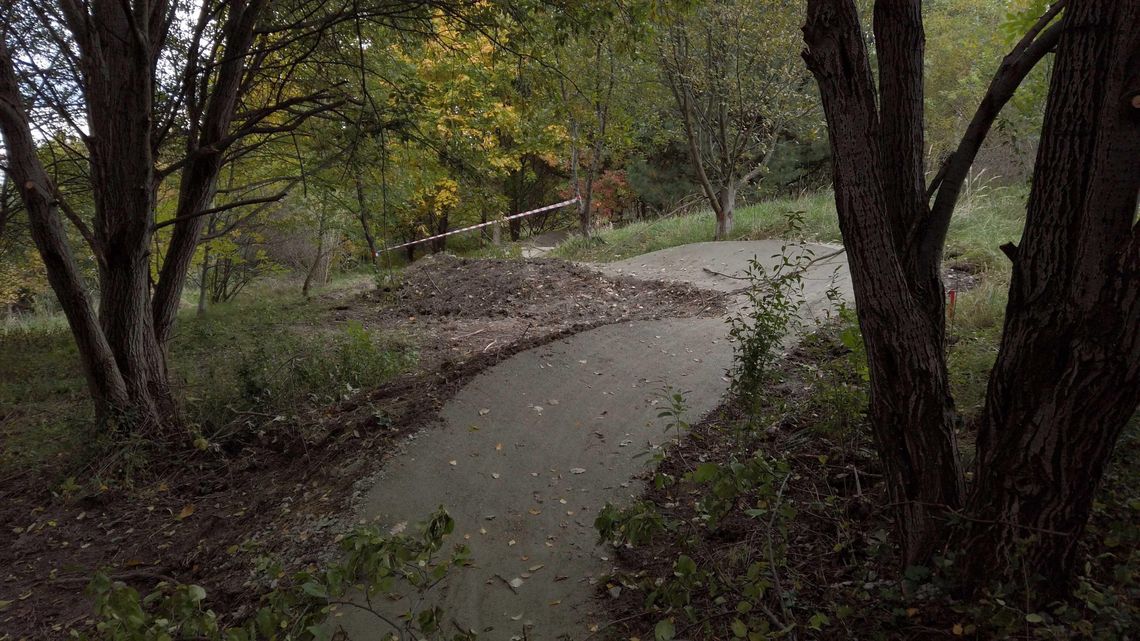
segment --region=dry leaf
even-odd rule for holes
[[[195,510],[194,504],[188,504],[184,506],[177,516],[177,520],[182,520],[187,518],[193,514]]]

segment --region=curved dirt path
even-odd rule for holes
[[[474,378],[443,410],[444,426],[421,433],[386,468],[363,502],[360,517],[392,528],[424,518],[442,504],[456,520],[456,535],[470,546],[473,565],[457,571],[433,596],[451,622],[488,640],[524,639],[531,641],[585,638],[604,624],[592,611],[596,581],[610,569],[607,548],[597,546],[593,520],[605,502],[626,503],[642,492],[634,477],[646,469],[646,451],[667,439],[658,416],[662,386],[688,391],[688,420],[694,421],[718,405],[727,386],[725,371],[732,361],[724,318],[689,318],[634,322],[600,327],[511,357]],[[739,274],[754,254],[769,264],[781,248],[776,240],[696,244],[673,248],[598,267],[607,273],[686,281],[709,289],[738,290],[743,282],[704,271]],[[846,270],[843,255],[814,265],[806,275],[806,314],[822,310],[837,265]],[[382,639],[388,631],[369,616],[350,612],[337,619],[353,640]],[[818,255],[831,249],[815,246]],[[838,286],[847,287],[841,273]]]

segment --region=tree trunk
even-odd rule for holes
[[[154,292],[152,309],[154,332],[160,345],[165,346],[171,335],[191,262],[205,223],[203,212],[210,208],[216,195],[218,178],[227,144],[221,142],[229,136],[239,98],[245,90],[242,86],[247,66],[247,55],[255,36],[254,27],[269,0],[251,0],[231,3],[223,27],[226,55],[219,65],[197,136],[190,136],[187,143],[187,162],[181,173],[174,227]],[[139,117],[144,118],[149,140],[153,115],[149,110]],[[145,220],[148,227],[153,219],[153,209],[148,212]],[[140,66],[149,76],[152,72],[150,63]],[[153,89],[147,88],[148,109]],[[122,38],[132,40],[128,32]]]
[[[8,223],[15,208],[12,204],[10,197],[13,185],[7,173],[3,173],[0,177],[0,242],[4,237]]]
[[[317,245],[314,258],[306,272],[306,276],[303,283],[302,292],[303,297],[309,298],[313,282],[319,279],[317,278],[324,255],[324,250],[326,215],[323,203],[322,205],[318,221],[317,240]]]
[[[377,263],[377,258],[378,254],[374,236],[372,235],[367,206],[364,190],[363,181],[360,175],[360,169],[357,168],[355,179],[355,185],[357,202],[359,211],[359,217],[368,249],[368,258],[370,263],[375,267]]]
[[[1133,100],[1140,92],[1140,1],[1090,0],[1068,6],[1058,50],[1022,242],[1013,255],[1013,274],[1001,348],[991,378],[978,441],[976,483],[968,501],[970,524],[964,540],[968,574],[975,584],[998,578],[1020,577],[1014,565],[1042,579],[1045,599],[1063,590],[1078,561],[1076,547],[1088,518],[1093,497],[1120,432],[1140,404],[1140,228],[1135,221],[1140,190],[1140,107]]]
[[[448,232],[449,220],[448,212],[445,210],[440,213],[435,226],[434,236]],[[447,237],[444,236],[431,241],[432,253],[440,253],[446,251]]]
[[[884,160],[914,157],[922,136],[885,135],[904,122],[921,122],[921,81],[922,66],[902,57],[902,49],[914,43],[883,32],[879,51],[890,71],[911,74],[906,90],[887,84],[882,102],[907,102],[883,107],[885,119],[898,121],[893,126],[880,122],[873,80],[856,9],[852,1],[810,0],[804,34],[808,48],[803,56],[818,81],[829,129],[839,224],[847,249],[859,319],[867,349],[870,378],[870,418],[897,521],[898,535],[905,565],[926,565],[945,539],[941,518],[945,511],[959,507],[964,492],[953,426],[955,417],[943,349],[942,293],[936,266],[913,270],[900,241],[916,221],[905,218],[922,211],[925,194],[922,186],[912,184],[913,167],[907,164],[893,169],[884,167]],[[917,16],[917,0],[906,3],[909,17]],[[900,51],[884,52],[893,43]]]
[[[102,421],[129,407],[130,397],[113,353],[101,328],[86,290],[79,267],[69,246],[53,194],[54,186],[38,157],[6,43],[0,38],[0,126],[6,146],[7,170],[15,182],[27,212],[30,234],[44,263],[48,279],[74,336],[97,416]]]
[[[525,170],[518,170],[519,177],[514,187],[514,193],[512,198],[513,206],[513,213],[518,213],[523,211],[522,183],[525,179]],[[522,222],[521,218],[508,220],[508,227],[511,240],[516,242],[520,240],[521,236]],[[495,245],[499,245],[499,240],[501,233],[501,226],[495,226],[496,235]]]
[[[732,233],[734,221],[734,212],[736,196],[736,186],[733,180],[730,178],[726,185],[724,185],[718,193],[718,199],[719,207],[715,208],[716,222],[715,240],[728,240]]]

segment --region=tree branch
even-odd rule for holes
[[[961,192],[962,185],[977,154],[998,115],[1030,72],[1045,55],[1053,50],[1060,38],[1064,26],[1061,22],[1047,27],[1067,4],[1067,0],[1059,0],[1049,8],[1003,60],[995,74],[959,145],[936,176],[927,190],[927,198],[937,194],[926,222],[914,231],[914,235],[919,235],[919,256],[926,260],[933,260],[940,256],[953,212]]]
[[[152,226],[152,230],[156,231],[164,227],[176,224],[208,215],[214,214],[233,209],[256,204],[264,204],[276,202],[288,195],[288,191],[283,191],[270,196],[245,199],[207,209],[190,215],[172,218],[158,223]]]

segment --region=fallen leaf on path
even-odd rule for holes
[[[585,473],[586,470],[583,468],[571,468],[570,471],[573,474],[581,474]]]
[[[478,411],[479,416],[484,416],[490,413],[491,410],[488,408],[483,408]]]
[[[524,579],[517,577],[510,580],[509,583],[510,586],[516,589],[520,587],[524,584]]]
[[[183,520],[187,518],[193,514],[195,510],[195,506],[193,504],[189,504],[184,506],[177,516],[177,520]]]
[[[449,465],[453,466],[457,466],[457,460],[450,460],[449,463]]]

